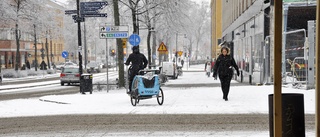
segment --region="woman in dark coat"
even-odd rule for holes
[[[214,71],[213,76],[216,80],[217,79],[217,75],[218,73],[219,77],[223,94],[223,99],[226,101],[228,101],[228,95],[230,87],[230,83],[233,75],[233,67],[237,72],[238,77],[239,75],[239,69],[235,62],[235,60],[230,55],[230,49],[226,47],[222,47],[221,49],[221,53],[218,57],[214,66]]]

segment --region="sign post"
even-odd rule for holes
[[[109,56],[108,43],[108,39],[124,38],[128,38],[129,34],[129,26],[120,26],[104,25],[100,25],[99,34],[100,32],[100,39],[106,39],[106,50],[107,54],[106,58],[106,62],[108,65],[109,59],[108,61]],[[108,74],[108,68],[107,71],[107,92],[109,91]]]

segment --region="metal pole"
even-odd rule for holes
[[[178,31],[176,34],[176,43],[175,56],[175,64],[177,68],[177,52],[178,38]]]
[[[317,0],[317,4],[316,21],[316,91],[315,89],[316,95],[316,128],[316,135],[317,137],[320,136],[320,126],[319,128],[320,122],[320,107],[319,103],[320,95],[319,91],[320,91],[319,87],[320,87],[320,54],[320,40],[319,42],[320,36],[320,4],[320,0]]]
[[[125,75],[126,77],[125,83],[126,81],[125,86],[127,86],[126,89],[126,93],[128,93],[129,83],[128,79],[129,80],[128,70],[128,66],[126,65],[125,64],[125,68],[127,71]],[[127,42],[126,45],[126,61],[128,59],[129,55],[129,48],[128,41],[125,42]]]
[[[109,66],[109,62],[108,64],[109,60],[108,62],[109,54],[108,43],[108,39],[106,39],[106,62],[107,66]],[[106,77],[107,79],[106,78],[107,84],[107,92],[109,92],[109,84],[108,77],[109,67],[105,68],[107,69],[106,73],[107,73]]]
[[[283,6],[284,10],[283,8],[284,12],[283,10],[284,13],[283,18],[284,21],[283,22],[284,26],[283,24],[283,34],[284,32],[283,37],[282,52],[282,76],[285,77],[286,77],[286,64],[285,53],[286,45],[286,41],[287,33],[286,35],[287,29],[287,25],[288,11],[289,5],[287,4]]]
[[[280,0],[275,0],[274,3],[274,86],[273,107],[273,113],[274,137],[282,137],[282,77],[281,73],[282,67],[282,14],[283,10],[282,3],[284,3]]]
[[[82,53],[81,55],[82,49],[81,34],[81,20],[79,19],[80,17],[80,0],[77,0],[77,17],[78,33],[78,47],[79,61],[79,65],[80,83],[81,83],[82,79],[81,75],[83,74],[82,68],[83,70],[82,63]],[[82,90],[81,91],[82,87],[80,84],[80,93]],[[81,93],[84,94],[84,93],[85,92]]]
[[[88,59],[87,55],[88,57],[87,50],[87,43],[86,38],[87,40],[86,35],[86,25],[85,24],[87,23],[84,22],[84,52],[85,50],[84,54],[85,58],[84,56],[84,63],[85,71],[87,69],[86,67],[87,65]]]

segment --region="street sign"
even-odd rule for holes
[[[167,52],[168,51],[167,48],[163,42],[162,42],[159,47],[158,50],[160,52]]]
[[[108,2],[80,2],[80,6],[83,7],[81,6],[92,7],[100,6],[101,7],[109,5],[108,4]]]
[[[62,57],[65,58],[69,57],[68,56],[68,52],[67,51],[63,51],[62,53]]]
[[[135,34],[132,34],[129,38],[129,42],[132,46],[136,46],[139,45],[141,40],[139,35]]]
[[[82,17],[107,17],[107,13],[99,13],[97,14],[82,14]]]
[[[65,13],[66,15],[71,14],[77,14],[77,10],[65,10]]]
[[[82,17],[107,17],[107,13],[100,13],[99,10],[104,8],[104,7],[109,4],[106,2],[81,2],[80,5],[80,13]]]
[[[92,10],[85,11],[81,10],[80,13],[81,15],[92,14],[99,14],[99,11],[95,10],[90,11]]]
[[[178,55],[181,57],[183,53],[182,51],[178,51]]]
[[[113,26],[107,25],[105,26],[100,26],[100,32],[128,32],[129,30],[129,26]]]
[[[129,34],[128,32],[112,32],[108,33],[100,33],[100,39],[107,39],[122,38],[128,38]]]
[[[100,9],[103,9],[99,6],[91,7],[87,7],[83,6],[81,7],[81,11],[96,11]]]

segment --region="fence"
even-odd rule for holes
[[[296,30],[287,32],[283,34],[283,49],[286,49],[281,53],[283,54],[282,61],[282,70],[283,74],[282,79],[283,84],[292,84],[296,88],[311,89],[315,88],[315,49],[315,21],[308,21],[308,38],[305,29]],[[264,72],[265,78],[264,83],[272,83],[272,73],[273,67],[272,50],[269,43],[272,41],[270,36],[266,36],[265,43],[264,54],[265,60],[264,64],[266,65]]]

